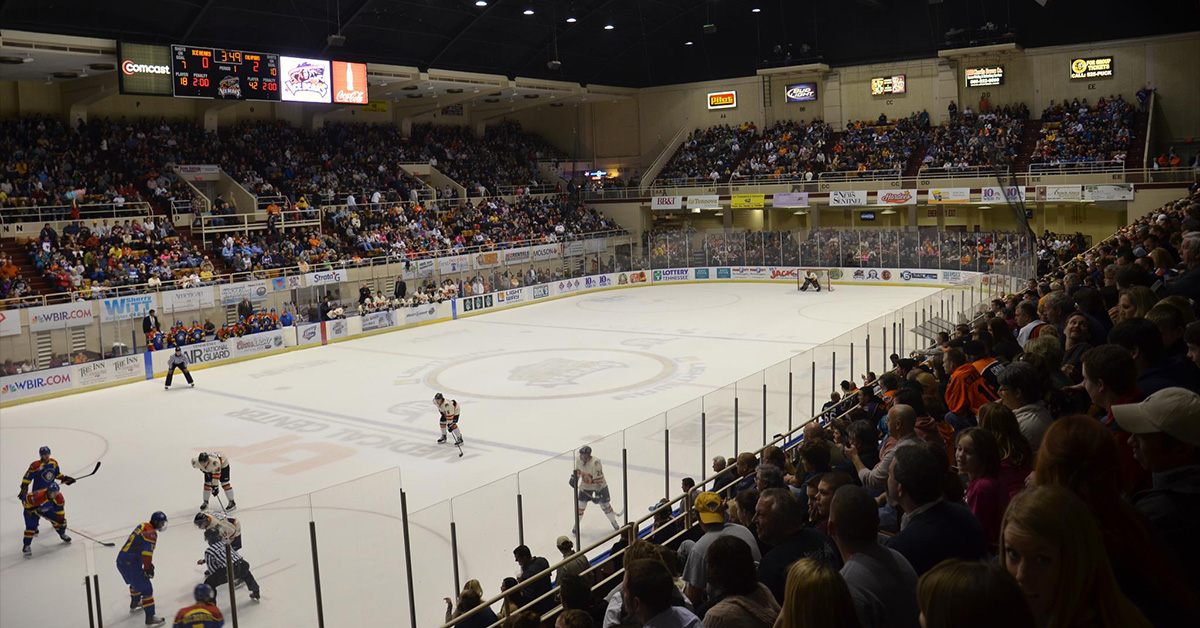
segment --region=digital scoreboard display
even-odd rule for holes
[[[173,95],[177,97],[236,100],[280,101],[280,55],[213,48],[204,48],[181,45],[171,45],[171,63]]]

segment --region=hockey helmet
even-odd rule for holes
[[[204,531],[204,538],[207,543],[212,544],[217,542],[221,540],[220,532],[215,528],[210,528]]]
[[[46,488],[47,494],[55,494],[60,492],[60,487],[57,483],[51,482]]]
[[[215,601],[215,591],[211,586],[205,583],[198,583],[194,589],[194,599],[198,602],[211,602]]]
[[[441,392],[437,393],[436,393],[433,399],[436,402],[440,402],[444,401],[444,397]]]
[[[207,463],[209,459],[209,456],[207,452],[202,452],[198,455],[197,460],[201,463]]]
[[[156,530],[163,530],[167,526],[168,520],[167,515],[161,511],[155,511],[150,518],[150,522]]]
[[[208,528],[210,524],[210,516],[203,512],[198,512],[194,518],[194,524],[199,528],[203,530]]]
[[[39,450],[39,456],[48,456],[52,453],[50,447],[46,446],[42,446]]]
[[[590,446],[586,445],[580,447],[578,451],[581,456],[591,456],[592,450]]]

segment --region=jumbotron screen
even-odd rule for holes
[[[172,44],[172,62],[173,94],[177,97],[206,98],[212,99],[280,101],[280,55],[213,48],[204,48]]]

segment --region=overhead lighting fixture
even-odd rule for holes
[[[693,208],[692,210],[691,208],[691,213],[696,214],[700,213],[702,211],[698,208]]]
[[[607,24],[603,27],[604,29],[605,30],[614,30],[615,26],[612,24]]]
[[[531,8],[526,8],[523,12],[524,15],[529,16],[534,15],[534,10]]]
[[[795,215],[807,215],[808,211],[803,209],[792,212]]]
[[[684,43],[685,46],[691,46],[695,43],[694,42],[689,40]]]
[[[896,210],[892,209],[893,208],[889,208],[882,211],[880,215],[892,215],[896,213]]]
[[[476,0],[475,5],[478,7],[486,7],[488,4],[487,0]]]
[[[761,8],[756,7],[751,9],[752,13],[761,13]]]
[[[715,217],[721,217],[723,216],[723,212],[722,212],[719,211],[714,214]]]
[[[577,19],[574,17],[568,17],[567,19],[566,17],[566,22],[572,24],[577,22]]]

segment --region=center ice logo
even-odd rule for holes
[[[517,367],[511,370],[508,379],[512,381],[523,381],[528,386],[547,388],[554,388],[560,386],[576,385],[581,378],[607,370],[628,367],[623,363],[612,361],[591,361],[562,358],[549,358],[536,363]]]

